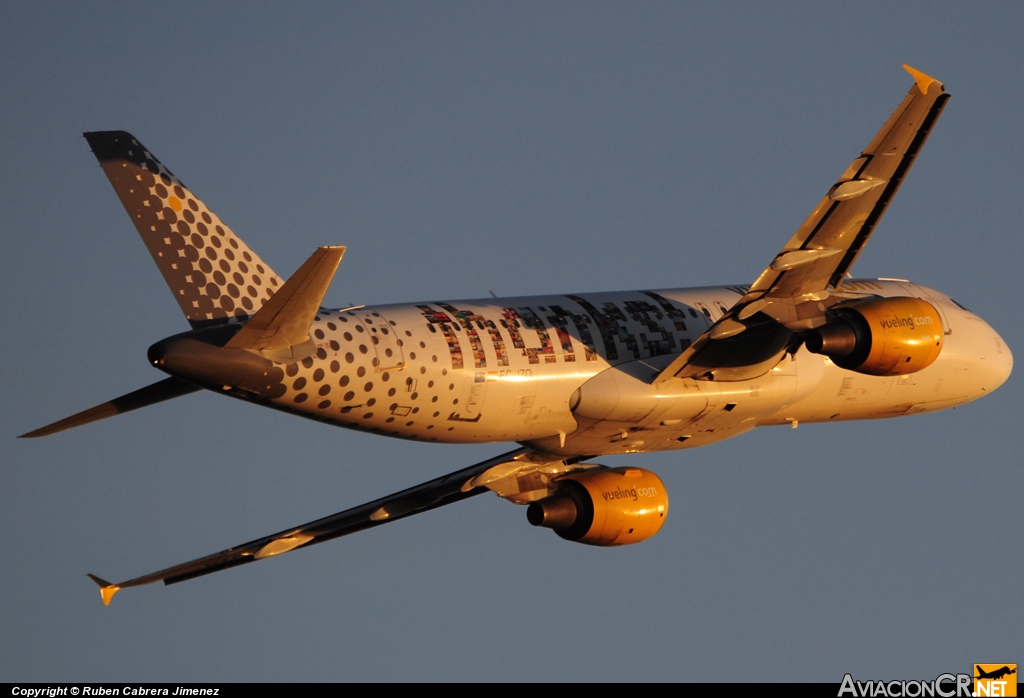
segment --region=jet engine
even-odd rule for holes
[[[530,524],[551,528],[561,537],[567,540],[598,546],[620,546],[639,542],[654,536],[663,525],[668,509],[668,498],[664,485],[658,476],[647,470],[632,468],[601,469],[567,475],[558,481],[555,494],[531,504],[526,512]]]
[[[879,376],[892,376],[910,374],[926,368],[937,358],[941,350],[943,338],[942,322],[937,310],[928,302],[913,297],[895,297],[857,302],[834,309],[830,314],[830,322],[804,334],[805,345],[810,352],[828,356],[837,366],[861,373]]]

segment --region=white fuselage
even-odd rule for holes
[[[943,317],[945,337],[936,363],[916,373],[897,377],[870,376],[839,368],[827,358],[801,349],[761,377],[736,383],[676,379],[658,389],[651,384],[652,378],[742,296],[745,286],[606,293],[593,293],[387,305],[340,311],[322,309],[309,331],[317,344],[317,354],[296,364],[274,366],[271,407],[343,426],[401,438],[453,443],[517,441],[546,452],[568,455],[597,455],[694,447],[718,441],[762,425],[889,417],[944,409],[974,400],[997,388],[1010,374],[1013,356],[997,333],[978,317],[934,290],[898,281],[851,281],[843,285],[844,296],[915,296],[933,303]]]

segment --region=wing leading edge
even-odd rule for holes
[[[656,384],[676,378],[706,378],[722,380],[738,380],[755,375],[787,349],[795,331],[813,328],[825,322],[822,303],[836,291],[869,239],[901,185],[949,99],[941,82],[904,64],[915,81],[907,95],[862,153],[854,160],[739,302],[657,377]]]

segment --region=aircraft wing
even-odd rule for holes
[[[510,461],[532,450],[527,448],[521,448],[373,501],[303,525],[275,533],[223,551],[117,584],[113,584],[93,575],[87,575],[99,585],[104,604],[108,604],[117,590],[162,581],[166,585],[184,581],[215,572],[267,558],[350,534],[465,499],[487,491],[486,487],[473,485],[472,480],[496,465]]]
[[[702,377],[721,380],[740,380],[754,375],[784,351],[795,331],[816,327],[824,322],[823,302],[839,287],[894,197],[949,99],[941,82],[905,65],[916,81],[905,98],[861,154],[850,165],[740,301],[656,378],[657,383],[677,377]]]

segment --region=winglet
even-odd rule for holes
[[[923,95],[927,95],[930,86],[934,83],[938,84],[941,90],[943,87],[942,83],[928,75],[915,69],[909,65],[903,64],[903,68],[913,77],[920,91]]]
[[[104,605],[109,605],[111,600],[117,591],[118,591],[122,588],[118,585],[112,584],[103,579],[91,574],[86,575],[95,582],[100,588],[101,595]]]

